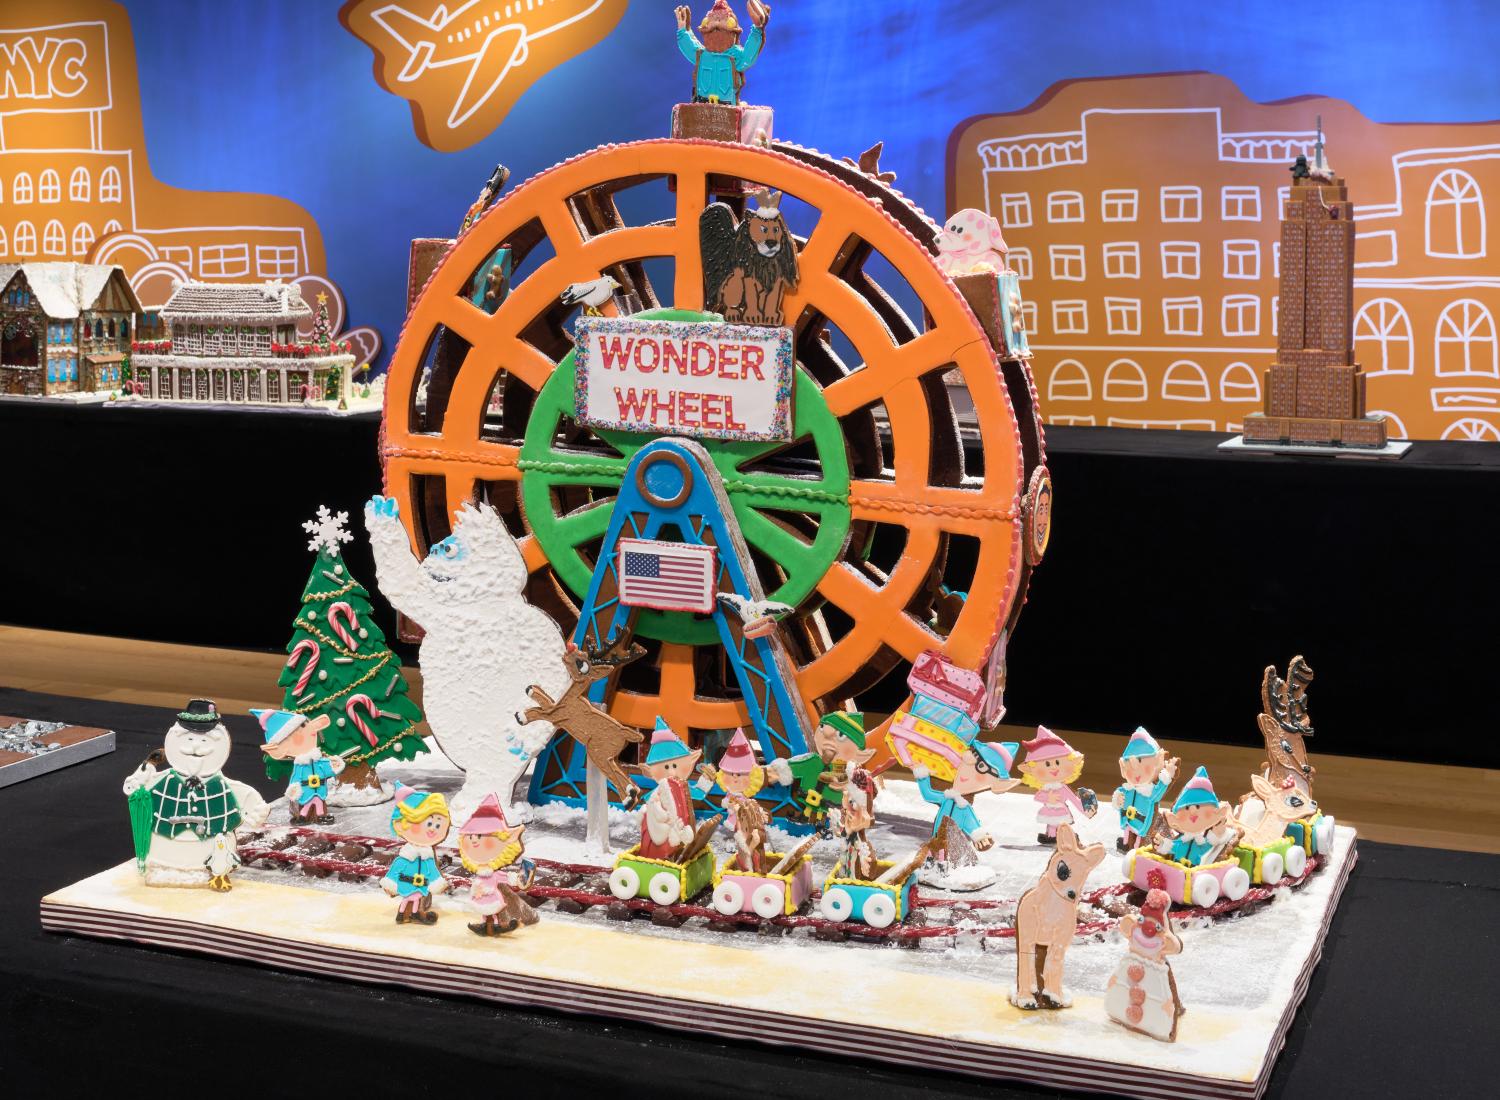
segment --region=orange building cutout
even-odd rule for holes
[[[121,265],[147,311],[166,303],[174,279],[231,282],[279,280],[301,284],[309,301],[321,290],[330,294],[330,320],[338,332],[344,316],[344,297],[328,279],[320,229],[305,209],[286,199],[263,195],[188,191],[164,184],[152,176],[147,159],[137,80],[136,53],[128,15],[121,5],[105,0],[23,0],[0,8],[0,262],[77,260]],[[354,341],[364,362],[379,352],[379,335],[364,327],[341,335]]]
[[[349,0],[340,11],[340,20],[347,29],[375,52],[375,79],[387,91],[409,101],[418,138],[434,150],[451,153],[472,146],[493,132],[524,92],[550,70],[600,42],[618,23],[629,0],[363,0]]]
[[[1487,204],[1500,196],[1500,124],[1378,124],[1347,103],[1322,96],[1255,104],[1223,76],[1191,73],[1062,82],[1022,111],[971,118],[955,129],[949,143],[949,208],[984,208],[1003,222],[1012,264],[1022,275],[1034,371],[1047,423],[1237,430],[1263,404],[1262,381],[1276,356],[1280,225],[1296,156],[1312,157],[1321,115],[1329,160],[1346,183],[1356,216],[1353,355],[1366,377],[1366,409],[1386,416],[1391,438],[1500,439],[1500,278],[1488,253]]]

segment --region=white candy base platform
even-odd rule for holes
[[[1163,1043],[1113,1024],[1103,1011],[1104,985],[1124,949],[1117,933],[1079,939],[1069,951],[1066,979],[1075,1006],[1063,1011],[1022,1012],[1006,1003],[1015,971],[1014,940],[978,937],[922,942],[920,949],[820,941],[803,932],[779,938],[708,931],[699,920],[679,928],[607,920],[600,909],[570,916],[546,905],[539,924],[498,940],[475,937],[465,926],[470,917],[463,895],[436,898],[436,926],[394,925],[394,903],[373,886],[244,868],[230,893],[145,888],[131,860],[43,898],[40,916],[46,929],[256,962],[351,980],[643,1022],[689,1031],[866,1057],[977,1076],[1147,1097],[1257,1097],[1262,1093],[1322,950],[1325,934],[1356,858],[1354,829],[1339,827],[1333,854],[1304,885],[1233,919],[1179,925],[1185,948],[1173,962],[1185,1006],[1176,1043]],[[1038,874],[1049,853],[1035,845],[1004,843],[1030,824],[1031,800],[1009,794],[979,806],[1001,843],[984,856],[1003,869],[995,896],[1015,897],[1015,885]],[[565,859],[572,829],[560,816],[577,812],[549,806],[535,829],[537,856]],[[1079,829],[1086,841],[1112,838],[1113,815],[1106,808]],[[1121,863],[1112,852],[1086,884],[1090,889],[1119,880]],[[910,784],[891,783],[892,810],[907,808]],[[821,844],[816,855],[818,881],[826,874]],[[628,937],[630,966],[622,966],[622,937]],[[342,816],[339,830],[358,831]]]

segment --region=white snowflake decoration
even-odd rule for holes
[[[302,525],[304,530],[312,535],[307,548],[316,552],[325,547],[332,556],[340,556],[340,543],[353,542],[354,535],[345,529],[349,519],[349,513],[344,510],[334,515],[327,506],[319,506],[316,519],[307,521]]]

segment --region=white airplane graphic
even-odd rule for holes
[[[531,42],[588,18],[604,4],[605,0],[468,0],[451,11],[441,4],[424,20],[396,2],[374,11],[370,16],[408,53],[397,80],[404,83],[415,81],[429,69],[468,65],[470,70],[446,122],[451,129],[461,126],[499,89],[512,70],[527,61]],[[541,29],[531,30],[520,19],[527,14],[549,7],[558,12],[574,11]]]

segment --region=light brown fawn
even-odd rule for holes
[[[1104,859],[1106,851],[1102,844],[1080,846],[1070,825],[1060,825],[1056,834],[1057,845],[1039,882],[1022,895],[1016,906],[1017,980],[1010,1002],[1020,1009],[1070,1008],[1072,1001],[1063,986],[1063,964],[1077,927],[1077,910],[1083,886],[1091,871]]]

